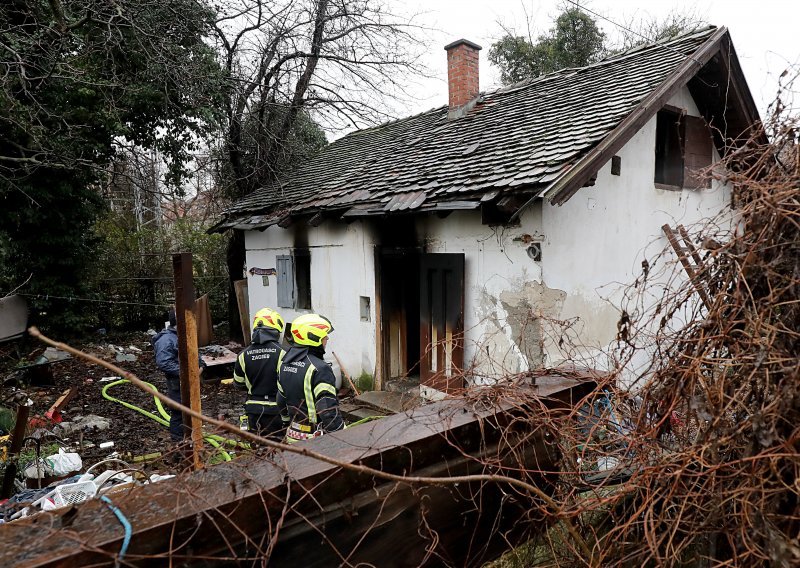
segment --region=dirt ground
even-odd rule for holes
[[[63,392],[71,387],[76,387],[77,393],[65,406],[62,415],[64,422],[74,421],[91,414],[110,420],[110,428],[101,430],[86,427],[81,431],[64,435],[59,426],[43,418],[39,425],[49,432],[58,433],[70,449],[81,454],[85,468],[116,453],[126,461],[144,464],[136,458],[159,453],[159,458],[147,460],[148,469],[161,471],[175,469],[175,460],[167,429],[153,419],[103,397],[102,390],[109,382],[101,379],[114,375],[109,370],[75,357],[48,365],[53,374],[49,384],[29,384],[30,376],[22,376],[16,369],[21,359],[27,362],[35,361],[44,351],[44,345],[29,339],[0,347],[0,379],[3,383],[0,401],[20,389],[33,401],[31,416],[42,417]],[[110,362],[152,384],[162,393],[166,393],[165,377],[156,368],[149,336],[145,333],[138,332],[111,336],[95,336],[83,341],[70,342],[72,346]],[[203,379],[201,386],[202,413],[237,424],[245,395],[233,385],[222,385],[219,379],[231,376],[232,368],[228,368],[212,380]],[[109,389],[108,394],[158,415],[153,397],[127,383]],[[116,360],[121,348],[126,357],[135,356],[137,360],[120,362]],[[115,442],[112,448],[101,449],[99,445],[104,442]]]

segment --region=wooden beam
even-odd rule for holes
[[[173,257],[173,263],[178,341],[178,350],[180,366],[181,399],[183,404],[198,412],[201,412],[199,366],[196,319],[194,310],[195,304],[193,278],[192,257],[191,253],[175,253]],[[194,469],[200,469],[203,465],[201,454],[203,443],[202,424],[201,420],[184,413],[183,417],[184,439],[190,439],[192,447],[192,462]]]
[[[239,314],[240,324],[245,345],[248,345],[251,341],[251,330],[249,320],[249,307],[248,284],[246,279],[234,281],[234,290],[236,295]]]
[[[396,483],[288,452],[279,452],[267,458],[244,458],[175,478],[109,496],[130,524],[132,533],[124,564],[133,566],[174,565],[223,566],[237,561],[245,564],[266,562],[276,566],[300,562],[305,568],[340,565],[415,566],[436,558],[435,565],[480,566],[549,525],[547,519],[532,517],[531,499],[508,486],[482,481],[428,485]],[[533,472],[555,472],[558,457],[540,433],[526,431],[517,400],[478,408],[464,400],[453,398],[305,442],[308,448],[337,459],[400,474],[439,477],[469,473],[517,475],[521,467]],[[113,511],[99,499],[0,526],[0,564],[29,567],[107,565],[119,552],[125,533]],[[552,376],[529,394],[556,412],[572,407],[597,384]],[[556,473],[531,474],[525,478],[551,493]]]

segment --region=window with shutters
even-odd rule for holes
[[[276,259],[277,283],[277,302],[279,307],[290,308],[294,308],[294,277],[293,258],[289,255],[279,255]]]
[[[687,116],[684,110],[668,106],[658,112],[656,120],[655,171],[654,180],[656,187],[663,189],[679,189],[683,188],[696,189],[710,187],[710,180],[698,173],[711,164],[713,150],[711,132],[703,117]]]
[[[277,282],[277,299],[278,307],[300,309],[311,309],[310,254],[307,249],[294,249],[291,255],[277,255],[276,260]]]

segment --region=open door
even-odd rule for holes
[[[419,298],[419,251],[413,248],[385,247],[379,253],[380,309],[381,326],[380,331],[380,339],[382,354],[382,375],[384,382],[383,388],[391,391],[394,387],[389,383],[412,382],[419,384],[420,341],[419,336],[420,329],[419,320],[420,309]]]
[[[465,386],[463,377],[460,372],[463,367],[464,303],[464,275],[465,259],[463,253],[444,253],[442,254],[422,254],[420,258],[420,364],[421,384],[445,392],[451,392]]]

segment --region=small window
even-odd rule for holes
[[[656,184],[680,188],[683,184],[684,167],[683,160],[683,149],[685,129],[685,124],[682,113],[669,109],[665,109],[658,112],[656,126],[655,163],[655,173],[654,180]]]
[[[299,309],[311,309],[310,262],[310,254],[308,250],[298,249],[293,251],[293,255],[280,255],[276,257],[277,285],[277,302],[279,307]]]

